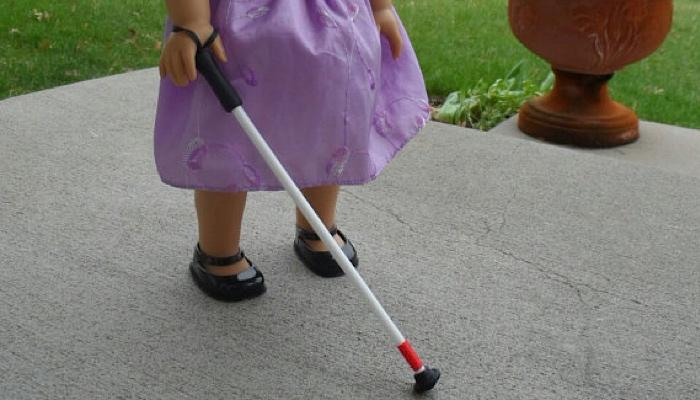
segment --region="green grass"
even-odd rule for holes
[[[5,0],[0,15],[0,99],[76,81],[157,65],[165,9],[162,0],[71,0],[59,1],[37,0]],[[547,74],[548,66],[524,48],[512,35],[507,20],[507,0],[394,0],[418,53],[431,96],[443,96],[454,90],[473,87],[481,77],[488,82],[504,77],[519,60],[525,60],[532,78],[539,81]],[[616,98],[635,108],[643,119],[700,128],[700,79],[695,78],[700,64],[700,0],[675,0],[676,12],[673,30],[662,48],[651,57],[618,73],[611,83],[612,92]]]
[[[491,82],[504,77],[518,60],[525,60],[532,79],[539,81],[546,76],[549,66],[525,49],[512,34],[507,19],[507,0],[394,0],[418,53],[430,95],[443,96],[454,90],[473,87],[479,79]],[[700,80],[697,76],[700,65],[700,0],[675,0],[674,26],[664,45],[652,56],[619,72],[611,82],[611,91],[615,98],[634,108],[643,119],[690,127],[700,128]]]
[[[160,43],[165,11],[163,0],[121,0],[117,1],[97,0],[63,0],[59,1],[39,0],[4,0],[0,17],[0,98],[6,97],[77,81],[156,65],[160,51]]]

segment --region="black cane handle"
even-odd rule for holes
[[[209,84],[225,110],[230,113],[236,108],[242,105],[242,101],[236,90],[225,77],[220,68],[210,47],[218,35],[216,28],[203,45],[197,34],[190,30],[175,25],[172,32],[184,32],[194,41],[197,47],[197,51],[195,57],[196,68],[205,78]]]
[[[230,113],[236,108],[242,105],[242,101],[236,90],[224,76],[219,66],[215,60],[212,50],[208,47],[203,47],[197,51],[195,60],[197,69],[205,78],[209,84],[225,110]]]

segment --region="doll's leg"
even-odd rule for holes
[[[301,190],[305,197],[327,227],[332,227],[335,223],[336,205],[338,197],[340,186],[336,185],[330,185],[326,186],[321,186],[306,188]],[[299,227],[312,231],[312,228],[298,208],[296,210],[296,222]],[[309,246],[314,251],[328,251],[327,247],[320,241],[305,240]],[[339,246],[345,243],[337,233],[334,237]]]
[[[246,192],[233,193],[195,190],[194,196],[199,228],[199,244],[204,253],[217,257],[224,257],[236,254],[239,250],[241,224],[247,196]],[[247,269],[249,265],[245,258],[235,263],[224,267],[206,268],[210,273],[219,276],[228,276],[237,274]]]

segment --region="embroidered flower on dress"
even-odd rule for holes
[[[415,125],[417,129],[421,129],[424,128],[427,123],[427,119],[425,117],[421,116],[417,116],[415,120]]]
[[[184,152],[183,161],[189,169],[194,170],[198,170],[202,168],[203,159],[204,159],[207,153],[207,147],[204,142],[200,137],[196,137],[188,143],[186,147]]]
[[[350,19],[354,22],[356,19],[359,13],[360,8],[359,7],[356,3],[353,2],[348,5],[348,12]]]
[[[344,146],[336,150],[333,154],[326,168],[326,172],[338,178],[343,172],[348,161],[350,157],[350,149]]]
[[[246,14],[248,18],[255,19],[262,17],[266,15],[270,12],[270,7],[266,6],[259,6],[248,10]]]
[[[243,78],[248,85],[254,87],[258,85],[258,82],[257,77],[255,73],[250,67],[246,66],[241,66],[240,68],[240,72]]]
[[[391,125],[388,119],[387,113],[384,111],[378,113],[374,115],[373,123],[378,133],[383,136],[386,136],[389,132],[391,128]]]
[[[260,177],[256,170],[250,165],[246,163],[243,167],[243,171],[246,178],[252,185],[256,185],[256,186],[260,184]]]
[[[204,144],[190,153],[187,159],[187,166],[192,170],[198,170],[202,169],[202,165],[203,161],[207,154],[207,148]]]
[[[338,26],[335,20],[332,16],[328,10],[321,8],[318,9],[318,13],[319,21],[325,26],[331,28],[337,28]]]

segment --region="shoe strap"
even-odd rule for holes
[[[235,263],[241,260],[245,257],[244,253],[241,249],[240,251],[234,255],[225,257],[217,257],[206,254],[200,247],[199,243],[197,243],[197,256],[199,260],[202,265],[217,266],[227,266]]]
[[[297,226],[297,236],[303,238],[301,239],[317,241],[322,239],[313,231],[311,230],[307,230]],[[334,227],[328,228],[328,230],[331,236],[334,236],[337,232],[338,234],[338,230],[336,225],[332,226]]]

